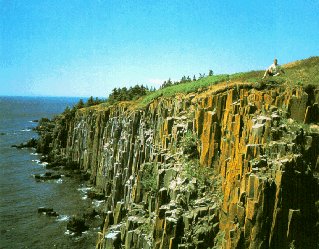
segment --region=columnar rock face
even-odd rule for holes
[[[179,95],[173,98],[162,98],[155,100],[143,109],[134,108],[131,103],[121,103],[107,108],[93,107],[79,110],[74,119],[65,124],[67,128],[67,142],[64,147],[57,137],[52,144],[53,151],[60,156],[68,157],[79,164],[80,169],[90,174],[92,183],[105,195],[105,219],[102,231],[98,235],[97,248],[218,248],[318,248],[319,196],[318,174],[319,170],[319,130],[316,124],[308,125],[303,122],[317,122],[318,118],[310,115],[318,106],[316,93],[311,98],[300,88],[273,86],[258,90],[249,84],[233,83],[226,87],[220,85],[198,94]],[[187,137],[194,137],[195,145],[193,155],[187,152]]]

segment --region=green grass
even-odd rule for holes
[[[226,80],[228,79],[229,75],[228,75],[222,74],[224,75],[208,76],[206,77],[193,82],[189,82],[177,85],[174,85],[160,89],[145,96],[140,103],[141,107],[145,106],[151,102],[155,99],[159,97],[171,97],[179,93],[183,93],[185,94],[198,91],[198,89],[202,88],[206,88],[210,86]]]
[[[286,82],[292,85],[303,85],[305,86],[311,84],[319,87],[319,56],[315,56],[307,59],[297,61],[283,65],[285,73],[281,76],[277,77],[269,77],[264,81],[271,81]],[[252,71],[248,72],[236,73],[230,76],[230,80],[236,81],[249,82],[253,83],[254,82],[260,82],[262,77],[263,77],[264,71]]]
[[[235,73],[230,75],[226,74],[208,76],[198,80],[171,86],[151,92],[134,102],[137,103],[137,107],[134,103],[134,107],[140,108],[144,108],[154,100],[160,97],[172,97],[179,94],[197,93],[195,92],[203,91],[209,87],[225,81],[233,82],[254,83],[260,83],[262,84],[273,83],[277,85],[286,83],[289,86],[301,85],[305,87],[308,85],[312,85],[315,87],[319,87],[319,56],[315,56],[307,59],[297,61],[283,65],[285,71],[284,75],[276,77],[269,77],[262,81],[264,70],[244,72]],[[110,102],[106,101],[107,102],[91,108],[98,109],[102,109],[107,108],[112,105]]]
[[[286,76],[288,80],[296,84],[307,85],[311,84],[317,86],[318,88],[319,84],[319,58],[318,56],[316,57],[312,57],[308,59],[297,61],[295,66],[292,67],[287,69]]]
[[[248,82],[246,83],[267,82],[267,81],[276,82],[279,84],[286,83],[292,85],[301,85],[305,86],[311,84],[319,87],[319,56],[310,57],[310,58],[283,65],[285,71],[284,75],[277,77],[270,77],[262,81],[264,71],[258,71],[242,72],[229,75],[224,74],[220,75],[209,76],[196,81],[172,86],[157,90],[157,91],[149,93],[149,94],[141,98],[141,100],[139,103],[139,107],[144,107],[150,103],[155,99],[159,97],[170,97],[174,96],[179,93],[188,94],[186,93],[196,92],[200,89],[205,89],[210,86],[228,80],[233,81]]]

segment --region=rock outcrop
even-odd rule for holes
[[[197,94],[177,95],[173,98],[158,98],[144,108],[138,108],[128,102],[106,107],[100,106],[80,109],[72,119],[60,118],[51,134],[53,141],[49,146],[51,161],[64,159],[89,175],[98,192],[103,194],[105,217],[102,230],[98,235],[97,248],[156,248],[160,249],[173,248],[318,248],[319,220],[319,146],[318,116],[314,116],[318,108],[318,90],[311,95],[299,87],[272,85],[257,88],[252,84],[232,83],[227,85],[219,84]]]

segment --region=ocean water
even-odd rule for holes
[[[37,155],[33,149],[16,149],[10,145],[20,144],[38,135],[31,129],[37,125],[33,120],[38,120],[42,117],[51,118],[64,110],[66,106],[72,106],[80,99],[76,98],[34,97],[0,97],[0,212],[0,248],[30,248],[34,249],[57,248],[94,248],[98,228],[92,228],[81,236],[76,237],[69,234],[66,228],[67,222],[72,215],[81,213],[92,205],[92,201],[84,197],[87,187],[76,178],[65,177],[61,179],[44,182],[36,182],[33,175],[46,172],[44,165],[39,162],[41,155]],[[42,206],[53,208],[60,215],[57,217],[49,217],[38,213],[37,209]]]

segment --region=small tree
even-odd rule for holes
[[[94,98],[93,100],[93,96],[91,96],[87,101],[86,106],[89,107],[94,105],[95,103]]]
[[[186,76],[183,76],[180,81],[180,83],[185,83],[186,81]]]
[[[83,101],[81,98],[75,106],[76,109],[80,109],[84,107],[85,106]]]
[[[214,73],[213,70],[209,70],[209,76],[213,76]]]
[[[205,77],[205,73],[203,74],[199,73],[200,77],[199,75],[199,79],[201,79]]]

